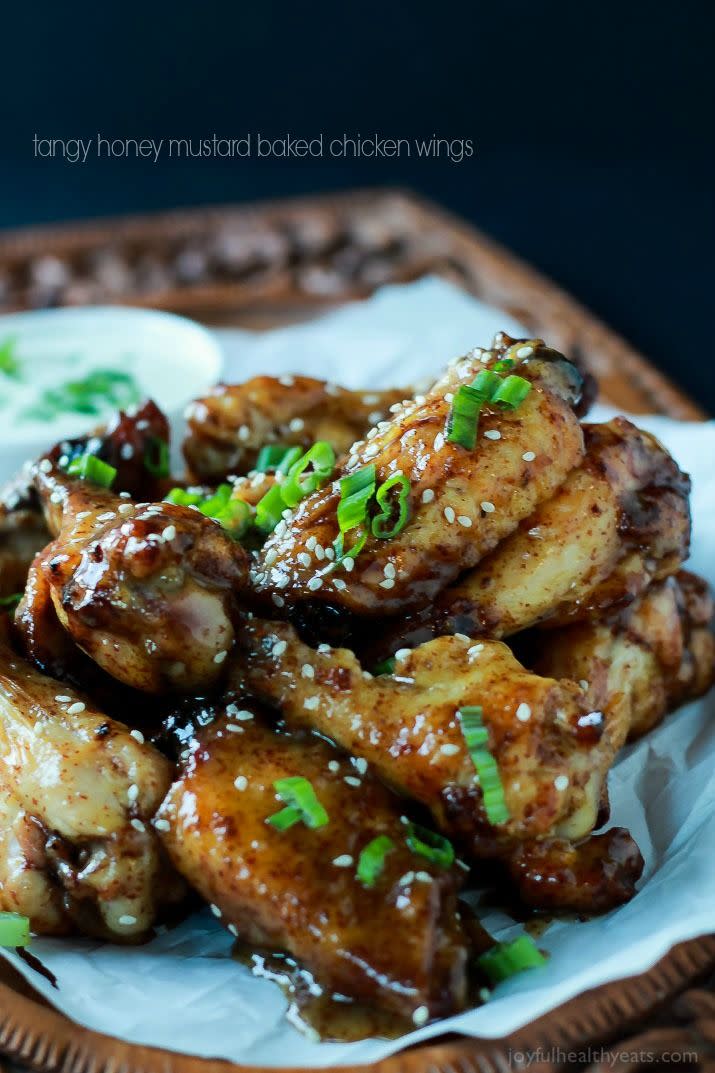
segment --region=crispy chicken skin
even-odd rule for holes
[[[705,581],[688,572],[682,570],[674,577],[653,584],[636,602],[606,622],[580,625],[531,635],[532,662],[538,672],[557,676],[565,674],[588,683],[588,700],[605,713],[607,730],[616,750],[628,739],[638,738],[658,724],[666,714],[687,700],[703,695],[715,681],[715,639],[712,634],[713,602]]]
[[[609,741],[601,736],[602,716],[588,705],[582,689],[574,683],[538,677],[521,666],[505,644],[488,640],[475,645],[460,636],[439,638],[399,656],[393,676],[366,676],[353,653],[346,649],[313,650],[301,642],[291,626],[252,619],[240,632],[239,671],[249,692],[280,709],[288,726],[312,726],[353,755],[364,757],[388,784],[427,807],[439,827],[474,857],[498,856],[520,841],[551,836],[579,839],[593,829],[605,776],[613,755]],[[495,828],[488,822],[459,721],[458,708],[480,704],[489,734],[489,749],[497,762],[511,819]]]
[[[29,916],[33,931],[49,935],[78,931],[119,942],[136,941],[148,933],[162,904],[182,896],[183,884],[173,872],[149,823],[170,785],[170,765],[155,749],[132,736],[127,726],[107,718],[85,696],[37,672],[0,641],[0,857],[0,909]]]
[[[328,440],[338,455],[347,451],[373,424],[384,418],[390,407],[405,397],[402,390],[361,392],[351,391],[325,381],[302,376],[259,376],[237,385],[218,384],[207,396],[192,403],[187,411],[188,433],[182,448],[193,479],[215,483],[231,475],[244,475],[254,467],[260,447],[272,443],[298,445],[306,449],[317,440]]]
[[[228,704],[217,721],[201,730],[188,744],[185,763],[158,813],[156,824],[174,865],[216,910],[225,926],[250,945],[290,953],[313,973],[322,987],[409,1017],[424,1005],[432,1017],[454,1013],[464,1005],[466,945],[457,914],[458,869],[440,869],[407,849],[399,802],[378,782],[316,736],[278,734],[258,718],[249,717],[257,708]],[[265,821],[282,808],[273,785],[276,780],[293,776],[308,778],[330,821],[313,830],[301,822],[281,833]],[[374,886],[365,886],[355,875],[361,850],[381,834],[395,843]]]
[[[29,506],[12,508],[5,505],[0,496],[0,598],[7,597],[23,591],[34,556],[48,543],[50,537],[41,513]]]
[[[521,347],[501,336],[492,352],[475,351],[452,366],[427,394],[399,407],[390,420],[369,431],[366,441],[356,443],[331,484],[305,498],[288,519],[280,523],[265,545],[256,581],[258,588],[270,595],[279,592],[282,599],[327,603],[361,615],[387,615],[426,605],[462,571],[475,565],[557,489],[583,457],[583,436],[574,409],[581,395],[581,378],[574,366],[536,340]],[[314,548],[330,549],[338,534],[337,509],[340,498],[340,479],[374,463],[379,484],[398,472],[409,478],[410,519],[400,533],[390,540],[370,536],[356,560],[346,560],[349,570],[313,555]],[[531,392],[514,412],[483,411],[477,450],[469,450],[445,439],[452,394],[511,349],[525,353],[513,370],[533,383]],[[500,439],[484,438],[486,432],[499,432]]]
[[[15,619],[27,649],[43,666],[54,665],[46,651],[48,638],[53,636],[48,594],[58,621],[74,642],[104,670],[123,683],[145,692],[200,691],[217,683],[222,673],[221,663],[233,642],[232,612],[236,594],[247,587],[248,555],[215,522],[188,508],[166,503],[135,503],[82,479],[69,477],[50,456],[33,466],[33,478],[55,539],[36,559]],[[46,626],[38,629],[38,616]]]
[[[655,438],[621,417],[604,424],[584,426],[586,458],[551,499],[541,504],[518,529],[454,585],[443,591],[433,605],[396,624],[378,654],[443,633],[462,632],[471,636],[506,637],[540,622],[549,626],[600,616],[609,607],[628,604],[655,580],[673,574],[688,556],[690,535],[689,480]]]

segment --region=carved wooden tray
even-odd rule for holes
[[[409,281],[430,272],[449,278],[483,300],[516,316],[535,335],[543,336],[599,379],[602,398],[632,412],[654,412],[685,419],[703,419],[704,413],[642,357],[560,289],[472,228],[411,194],[402,191],[379,190],[247,207],[223,207],[0,234],[0,312],[46,306],[111,303],[152,306],[189,314],[208,323],[263,329],[315,315],[326,308],[365,297],[383,283]],[[679,944],[648,973],[586,992],[503,1040],[448,1039],[404,1052],[379,1064],[380,1073],[505,1073],[509,1069],[528,1068],[536,1073],[565,1068],[622,1071],[670,1066],[715,1071],[715,935]],[[9,965],[0,962],[0,1052],[17,1065],[49,1073],[225,1073],[240,1067],[130,1044],[79,1027],[47,1005]]]

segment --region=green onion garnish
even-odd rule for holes
[[[290,467],[285,482],[280,485],[281,496],[287,507],[294,507],[304,498],[319,488],[331,475],[335,464],[335,454],[331,445],[326,441],[318,441]]]
[[[329,821],[328,814],[317,798],[310,782],[302,776],[295,776],[276,780],[273,785],[279,797],[287,805],[298,812],[298,818],[310,828],[317,828],[326,825]],[[291,826],[297,821],[285,814],[289,811],[285,809],[266,821],[281,829],[286,829],[286,825]],[[284,819],[276,821],[278,816]]]
[[[264,473],[272,470],[276,470],[288,453],[294,449],[287,445],[279,444],[267,444],[260,449],[255,466],[255,471]]]
[[[491,982],[495,984],[507,979],[527,969],[541,966],[547,963],[547,959],[536,946],[530,936],[525,934],[510,942],[498,944],[477,958],[477,963],[489,978]]]
[[[474,448],[476,444],[479,414],[484,397],[474,387],[462,385],[455,394],[452,402],[447,422],[447,432],[446,439],[450,442],[458,444],[470,450]]]
[[[140,389],[131,375],[121,370],[94,370],[81,380],[67,382],[56,388],[45,390],[39,394],[37,403],[23,413],[23,417],[36,420],[50,420],[64,412],[71,412],[97,416],[108,407],[123,408],[138,402],[141,397]]]
[[[455,857],[454,849],[450,841],[441,835],[415,823],[410,823],[406,840],[407,846],[414,852],[440,867],[447,868],[453,864]]]
[[[16,355],[16,339],[11,336],[0,342],[0,373],[11,379],[20,379],[20,363]]]
[[[204,497],[201,493],[191,492],[183,488],[175,487],[170,490],[168,494],[163,498],[165,502],[188,507],[193,506],[198,506],[204,502]]]
[[[516,409],[525,399],[531,391],[532,384],[521,376],[510,375],[502,381],[490,400],[494,404],[512,410]]]
[[[494,371],[498,372],[507,371],[511,369],[515,364],[513,359],[506,357],[499,360],[495,363],[493,367]]]
[[[0,947],[23,947],[28,945],[30,941],[30,921],[28,917],[12,912],[0,912]]]
[[[145,448],[143,460],[145,467],[150,474],[157,478],[165,478],[169,476],[170,468],[170,455],[168,443],[164,440],[158,437],[152,437],[148,441]]]
[[[374,676],[389,675],[393,675],[396,665],[396,661],[394,657],[389,657],[379,663],[374,667],[372,672]]]
[[[482,369],[471,383],[470,387],[479,394],[484,402],[489,402],[502,382],[502,380],[494,370]]]
[[[24,593],[15,593],[0,598],[0,609],[6,610],[9,613],[15,610],[22,599]]]
[[[368,530],[367,507],[375,492],[376,480],[376,465],[371,464],[340,479],[341,498],[337,508],[337,518],[340,531],[333,544],[337,563],[347,558],[355,559],[366,543]],[[353,530],[358,530],[352,545],[346,552],[345,548],[345,535]]]
[[[484,806],[487,817],[491,824],[505,823],[510,817],[497,764],[488,747],[489,737],[488,730],[483,722],[483,711],[481,706],[470,706],[459,709],[462,733],[477,774],[477,780],[481,788]]]
[[[245,501],[238,499],[230,499],[226,505],[213,516],[230,536],[237,540],[244,536],[251,524],[251,511],[249,506]]]
[[[285,475],[289,472],[291,468],[303,455],[303,449],[299,446],[295,446],[287,449],[285,454],[281,461],[277,467],[275,472]]]
[[[265,534],[272,533],[281,519],[282,513],[286,506],[281,495],[280,486],[276,484],[269,489],[256,505],[255,524],[258,529]]]
[[[197,507],[202,514],[217,521],[225,531],[235,539],[240,539],[248,529],[251,519],[251,509],[245,501],[238,499],[232,499],[232,486],[224,482],[218,486],[213,495],[209,496],[179,488],[172,488],[165,498],[165,502],[187,507]]]
[[[366,887],[372,887],[384,869],[386,856],[394,847],[394,842],[387,835],[380,835],[367,844],[360,853],[356,872],[358,880]]]
[[[266,822],[279,831],[285,831],[301,821],[302,817],[301,810],[293,806],[286,806],[277,813],[267,818]]]
[[[85,454],[70,461],[67,470],[68,475],[76,476],[108,489],[110,489],[117,474],[117,470],[94,455],[90,454]]]
[[[407,477],[400,473],[390,477],[377,489],[376,500],[382,512],[373,518],[371,527],[373,535],[379,539],[389,539],[398,534],[408,522],[410,509],[410,482]],[[397,496],[396,500],[389,495],[393,489],[397,489]],[[398,515],[394,519],[392,525],[387,524],[394,515],[396,506]]]

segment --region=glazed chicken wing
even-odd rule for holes
[[[186,743],[185,762],[158,815],[156,826],[175,866],[203,896],[230,931],[254,948],[288,952],[312,972],[321,988],[410,1017],[448,1015],[464,1005],[466,948],[456,909],[459,870],[437,867],[408,849],[398,801],[357,763],[351,762],[315,736],[278,734],[262,721],[255,707],[228,703],[215,721]],[[266,821],[286,807],[276,793],[275,782],[284,778],[307,780],[323,812],[320,827],[299,820],[283,831]],[[357,876],[361,852],[378,838],[389,841],[378,872],[370,883]]]
[[[233,642],[232,609],[237,594],[248,585],[248,554],[211,519],[187,507],[167,503],[133,502],[128,492],[116,493],[80,477],[70,477],[65,468],[71,446],[61,445],[32,467],[33,480],[54,540],[35,560],[16,620],[27,650],[42,667],[57,667],[57,623],[88,656],[105,671],[127,685],[146,692],[202,690],[217,682],[222,672],[221,664]],[[145,419],[120,423],[126,438],[111,444],[119,459],[132,466],[139,446],[130,439],[141,437]],[[117,481],[126,479],[126,472],[118,469]],[[141,478],[136,475],[132,485],[141,487]],[[132,452],[122,449],[129,441]]]
[[[35,502],[13,484],[0,493],[0,598],[8,597],[23,591],[34,556],[49,542],[50,537],[43,517]]]
[[[0,641],[0,877],[0,909],[29,916],[33,931],[51,935],[78,931],[120,942],[135,941],[147,934],[163,904],[181,897],[184,885],[171,870],[149,822],[169,788],[170,770],[167,761],[137,733],[103,715],[85,696],[37,672]]]
[[[612,750],[601,734],[602,716],[587,703],[581,688],[574,683],[539,677],[521,667],[505,644],[489,640],[475,644],[460,636],[438,638],[412,651],[398,653],[394,674],[374,678],[365,672],[351,651],[322,646],[316,651],[301,643],[291,626],[252,619],[240,633],[240,671],[248,691],[279,708],[289,726],[312,726],[355,756],[363,757],[386,782],[427,807],[441,829],[477,858],[502,854],[519,841],[556,835],[570,839],[583,837],[593,828]],[[487,818],[475,768],[462,733],[460,707],[481,705],[492,757],[496,760],[509,814],[508,820],[494,827]]]
[[[532,515],[477,566],[440,594],[434,604],[395,626],[380,644],[377,657],[402,645],[422,641],[439,634],[462,632],[471,636],[505,637],[540,622],[549,626],[600,616],[608,607],[627,604],[646,589],[651,581],[673,574],[687,557],[690,537],[689,480],[654,437],[620,417],[605,424],[584,426],[586,458],[551,499],[539,505]]]
[[[462,571],[476,564],[557,489],[583,457],[583,437],[574,408],[580,398],[582,381],[575,367],[537,340],[521,346],[502,337],[492,352],[476,351],[452,366],[427,395],[393,409],[395,416],[370,431],[366,441],[356,443],[331,484],[305,498],[287,520],[282,520],[265,545],[256,580],[258,589],[292,603],[298,600],[332,605],[362,615],[386,615],[427,604]],[[374,464],[378,485],[399,473],[409,480],[407,525],[391,539],[379,539],[370,533],[360,554],[337,565],[329,560],[338,531],[337,509],[341,496],[340,479]],[[515,410],[482,409],[478,443],[474,451],[446,439],[451,402],[460,386],[469,384],[479,372],[492,367],[508,353],[516,355],[514,371],[531,383],[530,393]]]
[[[705,582],[685,570],[673,577],[654,584],[632,605],[603,623],[584,624],[532,636],[533,662],[539,673],[560,675],[566,672],[587,684],[589,700],[604,712],[608,734],[617,750],[626,740],[639,737],[657,725],[667,713],[685,701],[704,694],[715,681],[715,638],[711,632],[713,617],[713,602]]]
[[[184,454],[191,474],[197,480],[215,484],[231,475],[244,475],[254,467],[259,450],[265,445],[275,443],[299,446],[306,449],[319,440],[325,440],[333,446],[337,455],[345,453],[355,441],[361,438],[370,426],[383,419],[391,406],[405,397],[402,390],[360,392],[347,390],[331,383],[302,376],[258,376],[238,385],[219,384],[209,395],[192,403],[187,411],[188,433],[183,445]]]

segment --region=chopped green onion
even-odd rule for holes
[[[390,477],[377,489],[376,500],[382,512],[374,517],[372,521],[372,534],[379,539],[388,539],[394,537],[404,528],[408,521],[410,509],[410,482],[407,477],[400,473]],[[390,498],[390,494],[393,489],[398,489],[396,502]],[[397,509],[397,516],[393,521],[392,526],[387,524],[395,511],[395,505]]]
[[[461,385],[454,396],[447,421],[447,440],[471,450],[476,444],[480,408],[484,400],[482,395],[472,386]]]
[[[280,486],[276,484],[271,487],[267,493],[260,499],[256,505],[255,523],[257,528],[266,534],[271,533],[280,522],[285,505],[281,493]]]
[[[453,864],[455,857],[453,846],[445,837],[418,824],[411,822],[406,841],[409,848],[414,852],[440,867],[447,868]]]
[[[303,449],[299,446],[289,447],[280,463],[277,467],[276,472],[286,476],[291,468],[303,455]]]
[[[260,449],[255,466],[256,471],[265,473],[271,470],[276,470],[287,454],[296,449],[282,444],[266,444]]]
[[[498,983],[527,969],[542,966],[547,963],[547,958],[539,950],[529,935],[525,934],[508,943],[500,943],[480,956],[476,962],[494,984]]]
[[[20,379],[20,363],[16,355],[16,339],[13,337],[9,337],[0,342],[0,373],[11,379]]]
[[[513,359],[506,357],[505,358],[498,360],[493,367],[494,371],[498,372],[510,370],[515,364]]]
[[[67,470],[68,475],[79,477],[106,488],[110,489],[117,474],[117,470],[94,455],[90,454],[85,454],[70,461]]]
[[[335,463],[335,454],[331,445],[326,441],[318,441],[292,465],[284,483],[280,485],[281,496],[288,507],[294,507],[304,498],[319,488],[331,476]]]
[[[387,835],[380,835],[367,844],[360,853],[357,868],[357,879],[367,887],[372,887],[383,871],[387,854],[394,848],[394,842]]]
[[[24,593],[15,593],[0,598],[0,609],[6,610],[9,613],[15,610],[22,599]]]
[[[274,782],[274,787],[279,797],[285,804],[297,809],[300,814],[300,818],[309,828],[317,828],[326,825],[329,821],[328,814],[317,798],[310,782],[302,776],[294,776],[281,779]]]
[[[482,791],[483,803],[488,820],[492,824],[500,824],[506,822],[510,817],[497,764],[488,747],[489,737],[488,730],[483,722],[483,711],[481,706],[461,707],[459,711],[462,733],[477,774],[477,779]]]
[[[511,375],[503,380],[490,400],[494,404],[512,410],[516,409],[525,399],[531,391],[532,384],[521,376]]]
[[[232,487],[227,483],[222,483],[217,486],[213,494],[206,497],[202,497],[200,503],[198,504],[200,512],[206,516],[213,518],[224,509],[225,509],[231,497],[232,491]]]
[[[337,518],[340,532],[334,543],[337,564],[347,558],[355,559],[366,543],[368,527],[367,511],[368,505],[374,494],[376,483],[376,465],[371,464],[340,479],[341,498],[337,508]],[[345,550],[345,534],[355,529],[359,531],[350,549]]]
[[[394,657],[390,657],[378,663],[374,668],[372,672],[374,676],[389,675],[393,675],[396,665],[396,661]]]
[[[231,499],[223,508],[213,515],[215,519],[228,534],[237,540],[244,536],[250,526],[251,518],[251,511],[249,506],[245,501],[238,499]]]
[[[141,397],[140,389],[131,375],[121,370],[94,370],[81,380],[67,382],[56,388],[49,389],[39,394],[37,403],[23,413],[23,417],[36,420],[51,420],[60,413],[71,412],[98,416],[107,407],[124,408],[138,402]]]
[[[283,831],[287,830],[302,820],[302,811],[295,806],[286,806],[277,813],[267,818],[266,822],[278,830]]]
[[[150,474],[158,478],[165,478],[169,476],[170,468],[170,456],[168,443],[164,440],[158,437],[153,437],[148,440],[145,448],[143,461],[145,467]]]
[[[170,503],[183,506],[198,506],[203,503],[205,498],[201,493],[191,492],[183,488],[175,487],[170,490],[168,494],[164,497],[164,501]]]
[[[0,912],[0,947],[23,947],[28,945],[30,941],[30,921],[28,917],[12,912]]]
[[[348,558],[355,559],[362,550],[367,540],[367,530],[360,530],[350,548],[346,551],[344,547],[345,534],[341,533],[336,537],[333,543],[336,557],[335,562],[336,565]]]
[[[487,402],[491,400],[495,392],[503,381],[494,370],[482,369],[477,375],[469,387],[481,396],[483,402]]]

